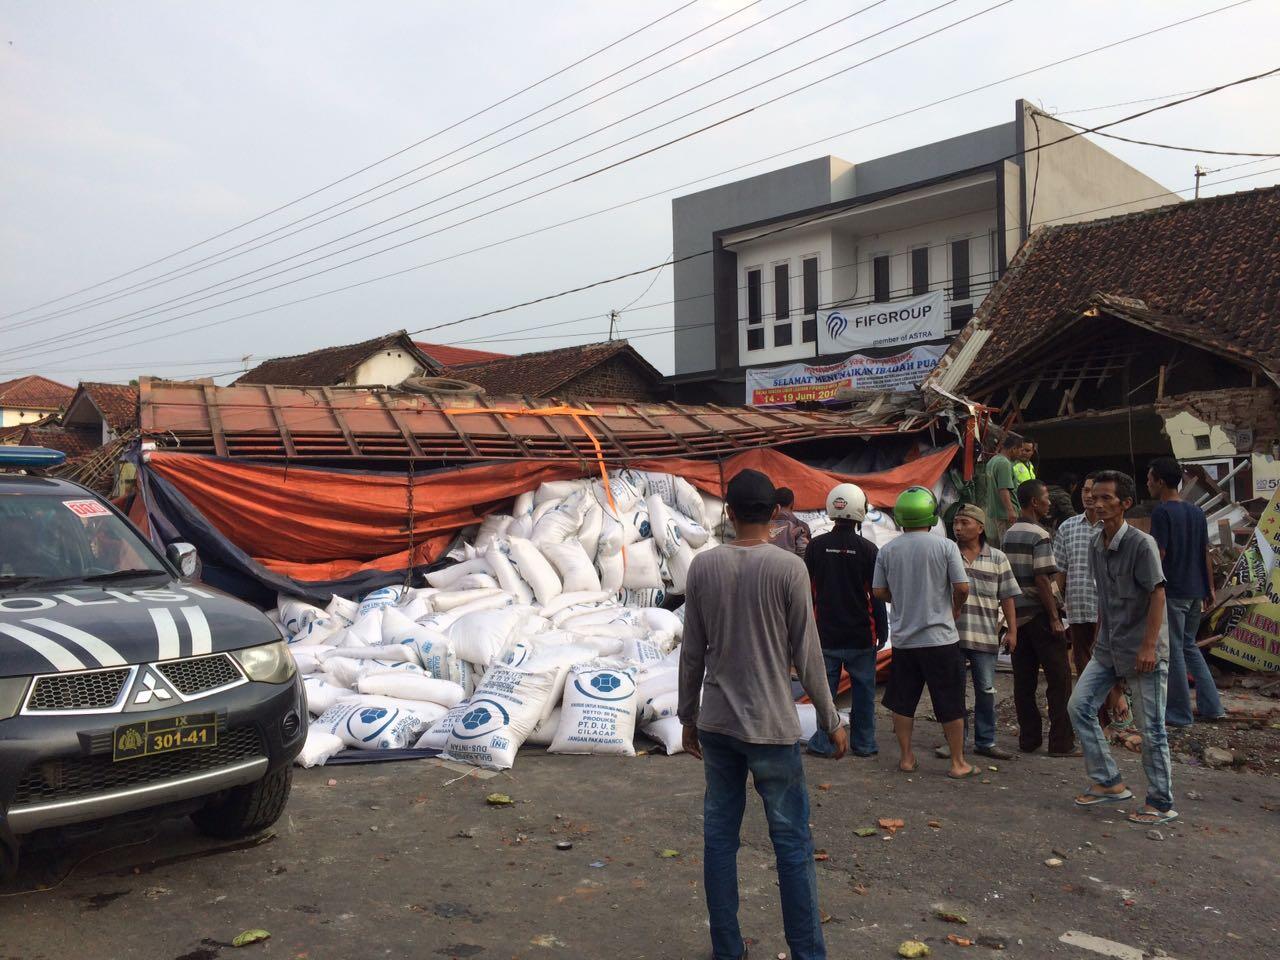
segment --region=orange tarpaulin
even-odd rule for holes
[[[459,530],[502,508],[511,498],[546,481],[592,476],[595,463],[519,461],[466,467],[416,475],[410,490],[409,475],[264,465],[170,451],[150,453],[146,467],[185,497],[222,535],[268,569],[302,580],[317,581],[345,577],[366,569],[391,571],[408,567],[411,542],[408,518],[413,517],[412,543],[415,565],[435,559]],[[861,484],[873,504],[885,506],[905,487],[915,484],[935,486],[957,449],[953,445],[881,473],[847,477],[815,469],[772,449],[753,449],[723,461],[725,482],[747,467],[767,473],[777,485],[794,489],[798,509],[821,509],[830,486],[847,480]],[[629,468],[678,474],[706,492],[722,496],[721,469],[716,461],[665,459],[631,463]]]

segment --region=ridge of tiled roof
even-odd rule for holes
[[[137,429],[139,416],[138,403],[138,388],[133,385],[82,381],[79,389],[89,396],[102,413],[112,431],[118,434]]]
[[[602,363],[621,355],[627,355],[651,372],[656,382],[662,376],[625,339],[591,344],[573,346],[454,366],[445,375],[475,383],[494,394],[517,394],[535,397],[549,396],[560,387]]]
[[[100,446],[96,437],[86,430],[71,429],[59,426],[35,427],[27,425],[19,440],[19,444],[36,446],[59,450],[67,454],[68,460],[75,460],[90,454]]]
[[[497,359],[505,359],[511,355],[459,346],[415,341],[417,347],[444,367],[451,367],[465,364]]]
[[[1280,185],[1198,199],[1102,219],[1041,228],[1025,243],[964,332],[955,340],[939,370],[940,375],[977,331],[988,337],[954,389],[965,391],[1093,304],[1135,314],[1135,319],[1155,319],[1204,345],[1250,359],[1280,376],[1280,228]]]
[[[39,375],[29,375],[0,383],[0,407],[39,410],[61,410],[76,392],[73,388]]]
[[[356,343],[327,347],[296,355],[269,359],[238,377],[233,383],[311,386],[330,386],[340,384],[362,363],[377,351],[394,347],[407,350],[417,355],[428,369],[442,366],[435,359],[425,354],[411,339],[404,330]]]

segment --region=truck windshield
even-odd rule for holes
[[[0,495],[0,590],[47,581],[74,582],[127,578],[133,573],[140,577],[167,574],[165,568],[132,528],[97,499],[42,495]]]

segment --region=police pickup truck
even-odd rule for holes
[[[78,484],[35,474],[0,472],[0,876],[15,870],[20,836],[34,831],[148,811],[164,816],[190,814],[198,829],[221,838],[241,836],[269,827],[283,811],[291,787],[291,764],[306,737],[305,697],[290,653],[273,623],[250,605],[194,581],[199,560],[190,544],[172,544],[162,556],[113,505]],[[0,446],[0,468],[25,467],[57,460],[54,451]]]

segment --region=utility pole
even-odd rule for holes
[[[1194,199],[1199,199],[1200,193],[1200,182],[1202,178],[1211,172],[1199,164],[1196,164],[1194,169],[1195,185]]]
[[[619,311],[615,309],[610,311],[609,318],[610,321],[608,339],[611,343],[615,338],[615,328],[619,318]]]

